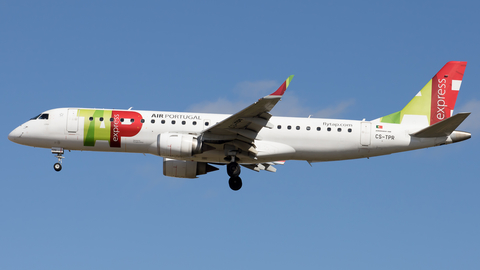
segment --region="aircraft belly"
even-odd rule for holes
[[[325,143],[321,145],[313,145],[307,148],[305,147],[297,148],[297,152],[294,159],[300,160],[321,161],[329,161],[347,159],[352,159],[364,157],[365,153],[357,144],[341,142],[331,142],[329,143]]]
[[[282,160],[290,160],[295,159],[295,149],[292,147],[285,144],[275,142],[263,141],[256,141],[255,143],[257,147],[256,149],[258,152],[257,157],[242,153],[236,156],[239,158],[239,163],[249,163],[253,164],[265,162],[270,162]],[[225,154],[222,148],[215,150],[207,151],[201,154],[198,154],[189,158],[185,158],[185,160],[191,160],[201,162],[226,163],[225,159]]]

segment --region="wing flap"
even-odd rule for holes
[[[277,169],[272,165],[267,163],[260,163],[256,164],[240,164],[244,167],[255,171],[258,172],[262,170],[268,171],[271,172],[276,172]]]
[[[252,131],[254,130],[246,129],[240,129],[236,128],[238,129],[225,129],[228,131],[232,133],[235,133],[245,137],[253,141],[254,140],[258,137],[258,132]]]

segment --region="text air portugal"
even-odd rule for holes
[[[430,126],[452,116],[454,106],[456,101],[467,62],[453,61],[455,62],[450,62],[441,69],[432,79],[432,94],[431,102]]]

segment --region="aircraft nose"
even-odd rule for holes
[[[21,132],[19,127],[17,127],[17,128],[10,132],[8,136],[8,139],[13,142],[15,142],[15,140],[21,136],[22,132]]]

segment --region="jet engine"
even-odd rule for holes
[[[163,173],[165,176],[183,178],[196,178],[197,175],[201,175],[205,174],[209,172],[218,170],[219,169],[204,162],[188,161],[183,160],[179,160],[164,158],[163,163]]]
[[[202,143],[200,139],[196,136],[187,134],[173,133],[163,133],[158,135],[157,140],[157,154],[164,157],[176,158],[189,157],[193,156],[193,155],[202,153]]]

